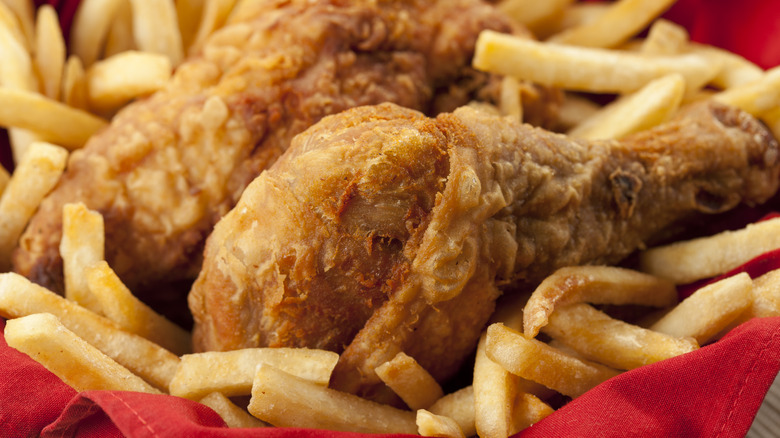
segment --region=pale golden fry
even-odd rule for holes
[[[205,2],[202,13],[199,25],[190,48],[190,53],[195,53],[200,50],[208,37],[216,30],[223,26],[227,18],[238,0],[210,0]]]
[[[128,0],[122,0],[117,13],[108,31],[103,52],[103,57],[107,58],[126,51],[137,49],[133,33],[133,19],[131,6]]]
[[[261,363],[269,364],[321,386],[327,386],[330,375],[338,360],[338,354],[323,350],[297,348],[249,348],[222,352],[206,352],[183,355],[170,383],[170,394],[196,400],[212,392],[220,392],[226,396],[249,395],[257,366]]]
[[[75,334],[64,326],[53,314],[39,313],[7,321],[5,331],[5,338],[9,346],[23,352],[42,365],[77,391],[96,390],[116,390],[155,393],[161,393],[159,391]]]
[[[709,84],[720,89],[727,89],[745,85],[758,80],[762,78],[765,71],[755,64],[749,61],[743,57],[732,52],[713,46],[691,43],[689,47],[689,51],[703,54],[717,60],[722,66],[719,72]]]
[[[23,47],[29,48],[33,47],[34,33],[34,5],[32,1],[28,0],[1,0],[13,13],[17,19],[22,33],[24,37]]]
[[[375,370],[379,378],[399,396],[407,405],[410,409],[415,410],[427,408],[444,395],[442,388],[432,376],[411,357],[402,352],[396,355],[393,359],[379,366]]]
[[[413,412],[401,410],[361,398],[355,395],[334,390],[296,376],[284,372],[270,365],[262,364],[258,366],[252,389],[252,397],[248,407],[249,413],[266,422],[279,427],[296,427],[346,431],[361,433],[402,433],[413,434],[417,433],[416,416]]]
[[[562,14],[546,23],[544,27],[536,29],[534,33],[538,38],[543,40],[568,29],[580,26],[594,21],[606,12],[610,7],[610,3],[606,2],[577,2],[564,9]]]
[[[0,167],[0,196],[2,195],[10,181],[11,176],[9,172],[1,164]]]
[[[416,413],[416,422],[418,429],[418,434],[422,436],[433,437],[458,438],[465,438],[465,435],[456,421],[448,417],[434,414],[424,409],[419,409]]]
[[[658,321],[650,327],[652,330],[678,337],[691,337],[701,344],[706,343],[726,327],[751,305],[752,299],[752,281],[746,273],[741,273],[701,288],[684,300]]]
[[[589,118],[594,116],[602,107],[593,101],[579,95],[571,93],[566,93],[563,101],[559,109],[558,119],[557,123],[560,131],[567,131],[582,123]]]
[[[502,80],[501,84],[499,108],[502,114],[515,118],[518,122],[522,122],[523,118],[522,98],[519,81],[513,77],[505,76]]]
[[[499,9],[515,21],[526,26],[537,35],[546,33],[546,29],[563,15],[568,7],[575,1],[573,0],[549,0],[545,1],[531,0],[504,0],[499,5]]]
[[[178,355],[191,352],[191,338],[190,333],[156,312],[133,295],[106,262],[102,260],[86,268],[83,274],[86,278],[89,290],[98,303],[100,308],[106,317],[117,323],[122,329],[143,337]]]
[[[86,73],[83,65],[79,57],[72,55],[67,58],[64,70],[62,87],[61,100],[64,104],[75,109],[86,110],[88,107],[86,77]]]
[[[619,305],[632,304],[656,307],[667,307],[677,303],[677,293],[674,284],[664,279],[629,269],[607,266],[563,267],[546,278],[534,291],[525,306],[523,313],[523,331],[527,337],[536,337],[540,328],[547,324],[549,316],[558,307],[577,303],[588,302],[594,304],[612,304]]]
[[[473,385],[475,413],[475,426],[477,434],[483,438],[505,438],[517,432],[514,428],[514,423],[512,417],[512,407],[517,394],[521,392],[518,376],[510,373],[503,367],[489,358],[486,351],[487,345],[486,335],[483,334],[478,344],[475,360],[473,379]]]
[[[467,436],[474,436],[477,434],[475,424],[475,414],[474,389],[471,384],[455,392],[445,395],[428,408],[428,411],[436,415],[444,416],[453,419],[458,425],[461,431]]]
[[[754,116],[759,117],[768,112],[774,110],[780,106],[780,67],[776,67],[767,71],[758,79],[748,83],[731,88],[716,94],[712,97],[717,101],[740,108]]]
[[[762,115],[761,119],[767,126],[776,138],[780,138],[780,107],[775,108]]]
[[[68,154],[66,150],[60,147],[45,143],[33,143],[21,162],[17,166],[5,190],[0,198],[0,268],[4,272],[11,269],[11,255],[24,229],[40,203],[49,191],[55,186],[64,170]]]
[[[260,420],[252,416],[246,411],[235,404],[227,397],[221,393],[217,392],[213,392],[208,395],[200,399],[199,402],[204,405],[209,407],[219,414],[221,418],[225,421],[226,425],[231,428],[248,428],[267,427],[268,425]]]
[[[549,324],[541,329],[544,333],[568,345],[588,359],[616,369],[629,370],[696,350],[699,346],[694,340],[683,335],[669,335],[650,330],[612,318],[587,304],[581,303],[558,308],[550,317]]]
[[[87,112],[67,106],[36,93],[12,89],[0,88],[0,126],[15,127],[29,130],[41,136],[45,140],[72,149],[80,148],[94,133],[107,125],[106,121]]]
[[[22,30],[20,22],[12,10],[4,1],[0,1],[0,27],[5,29],[3,30],[11,33],[19,44],[26,49],[28,49],[28,42],[23,30]]]
[[[63,269],[65,288],[65,297],[98,314],[103,314],[102,309],[99,302],[89,290],[86,273],[87,268],[104,259],[104,249],[105,243],[103,218],[100,213],[90,210],[82,203],[68,203],[63,208],[63,233],[59,249],[63,262]]]
[[[640,270],[669,280],[677,284],[684,284],[725,273],[766,252],[780,248],[780,217],[748,225],[743,229],[723,232],[715,235],[671,244],[650,249],[640,254],[639,260]]]
[[[0,64],[0,85],[4,87],[19,89],[27,91],[37,91],[38,89],[33,72],[31,55],[28,50],[15,34],[13,28],[7,27],[3,21],[0,21],[0,58],[2,61]]]
[[[0,273],[0,316],[7,318],[17,318],[36,313],[50,313],[58,317],[64,326],[134,373],[159,389],[167,390],[168,384],[176,371],[179,361],[177,356],[146,339],[122,330],[113,322],[82,307],[75,303],[31,282],[17,273]]]
[[[760,276],[753,281],[753,301],[750,310],[750,317],[763,317],[780,316],[780,269],[777,269]]]
[[[622,96],[615,101],[605,106],[598,112],[568,132],[570,136],[586,139],[619,139],[627,135],[654,127],[668,120],[679,107],[685,93],[685,80],[681,75],[674,73],[650,82],[641,89],[634,93]]]
[[[555,411],[554,409],[533,394],[525,393],[520,393],[516,398],[512,408],[513,412],[513,416],[514,428],[519,431],[527,428],[543,419]]]
[[[487,330],[486,353],[489,358],[499,364],[511,373],[539,383],[570,397],[576,397],[611,377],[618,375],[620,371],[595,363],[578,359],[563,353],[538,340],[527,338],[520,333],[506,327],[501,324],[491,324]]]
[[[181,36],[183,48],[185,53],[191,53],[190,48],[194,40],[199,28],[203,14],[205,0],[176,0],[176,6],[178,25]]]
[[[528,39],[486,30],[478,37],[473,64],[479,70],[513,76],[520,79],[574,91],[584,91],[598,93],[628,93],[638,90],[654,79],[678,72],[685,78],[686,90],[697,90],[710,81],[719,70],[718,61],[699,54],[685,54],[670,56],[645,56],[637,53],[543,43]]]
[[[670,21],[663,19],[659,19],[654,22],[650,28],[647,37],[642,43],[640,49],[641,52],[648,55],[672,55],[684,52],[687,48],[690,41],[688,31],[683,27]]]
[[[123,0],[82,0],[74,16],[69,44],[70,53],[79,57],[85,67],[89,67],[100,58],[107,35]]]
[[[564,44],[583,46],[608,48],[617,46],[637,34],[674,3],[674,0],[620,0],[611,4],[607,11],[592,22],[568,29],[559,34],[552,36],[548,41]]]
[[[45,5],[38,9],[36,31],[34,59],[41,82],[41,92],[46,96],[55,100],[59,99],[61,89],[66,53],[65,43],[57,14],[53,7]]]
[[[175,6],[173,0],[129,0],[132,6],[133,22],[133,32],[136,44],[140,51],[161,54],[167,56],[174,67],[180,64],[184,57],[181,36],[179,32]]]
[[[169,58],[163,55],[133,51],[126,51],[95,63],[87,72],[87,93],[90,107],[101,113],[110,113],[114,112],[134,98],[148,95],[162,88],[170,80],[172,69]]]

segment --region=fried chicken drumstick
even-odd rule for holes
[[[248,187],[235,208],[220,221],[207,241],[203,269],[188,298],[195,319],[194,342],[198,350],[224,350],[255,346],[291,346],[324,348],[343,353],[332,380],[333,387],[376,398],[381,390],[374,368],[403,350],[442,381],[450,377],[473,348],[504,286],[532,285],[557,268],[565,265],[616,263],[670,225],[699,214],[724,212],[742,202],[750,204],[765,202],[777,189],[780,168],[777,142],[757,120],[739,110],[709,102],[691,108],[671,122],[620,141],[579,141],[468,107],[433,118],[391,104],[353,109],[325,119],[297,137],[286,154]]]
[[[148,99],[131,105],[115,117],[109,129],[93,137],[83,149],[73,154],[61,183],[42,205],[23,236],[14,257],[14,270],[55,291],[63,290],[62,263],[58,252],[64,203],[81,201],[104,216],[106,233],[106,259],[123,280],[137,294],[175,280],[188,280],[181,301],[199,270],[203,245],[215,222],[235,204],[244,188],[287,148],[292,137],[326,115],[359,105],[392,102],[432,114],[459,106],[489,90],[490,77],[469,67],[477,35],[486,28],[523,34],[491,6],[476,0],[441,1],[419,0],[366,2],[354,0],[304,1],[306,0],[245,2],[233,21],[210,38],[204,50],[178,68],[170,85]],[[543,101],[528,113],[544,116],[545,106]]]

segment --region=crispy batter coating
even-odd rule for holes
[[[330,349],[342,353],[332,381],[334,387],[373,397],[381,397],[382,387],[373,369],[401,351],[413,357],[440,381],[450,377],[473,348],[504,286],[532,285],[561,266],[595,263],[616,263],[670,225],[694,216],[725,211],[741,203],[763,203],[777,190],[780,167],[777,142],[757,120],[736,109],[709,102],[693,107],[667,124],[619,141],[583,142],[468,107],[433,118],[390,104],[357,108],[322,120],[299,136],[281,159],[251,183],[234,209],[219,222],[207,242],[203,269],[188,298],[196,321],[194,342],[199,350],[222,350],[253,346],[301,346]]]

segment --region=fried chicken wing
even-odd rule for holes
[[[105,216],[106,258],[126,284],[145,299],[144,288],[159,294],[162,282],[188,281],[183,296],[199,270],[204,241],[214,223],[234,205],[246,185],[284,152],[292,137],[323,117],[357,105],[389,102],[431,113],[459,106],[483,93],[489,99],[491,78],[469,67],[477,33],[486,28],[523,34],[491,6],[476,0],[418,0],[369,2],[342,0],[317,1],[294,0],[244,2],[231,23],[211,37],[201,54],[179,66],[170,84],[150,98],[131,105],[115,117],[110,127],[90,140],[84,149],[74,152],[61,183],[43,203],[24,234],[14,256],[14,270],[55,291],[62,291],[62,263],[58,252],[64,203],[82,201]],[[539,118],[554,110],[536,101]]]
[[[432,118],[391,104],[357,108],[326,118],[295,138],[284,156],[249,185],[235,208],[217,224],[206,245],[203,268],[188,297],[195,320],[194,341],[198,350],[223,350],[257,346],[291,346],[325,348],[342,353],[331,385],[369,397],[380,397],[381,385],[373,369],[403,350],[440,380],[448,379],[474,347],[503,289],[533,285],[562,265],[617,263],[671,225],[698,215],[723,212],[741,203],[763,203],[777,190],[780,167],[777,142],[763,125],[742,111],[714,103],[694,106],[669,123],[619,141],[580,141],[468,107]]]

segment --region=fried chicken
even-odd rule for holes
[[[260,346],[290,346],[324,348],[342,353],[331,383],[334,387],[377,399],[383,390],[373,369],[403,350],[442,382],[451,376],[475,345],[503,289],[533,285],[554,270],[567,265],[617,263],[670,225],[697,215],[723,212],[741,203],[754,204],[767,200],[777,190],[780,167],[777,143],[764,126],[742,111],[714,103],[694,106],[669,123],[618,141],[580,141],[468,107],[433,118],[391,104],[357,108],[326,118],[294,139],[291,147],[277,163],[251,183],[234,209],[219,222],[207,242],[203,268],[188,298],[195,319],[194,340],[197,350],[223,350]]]
[[[55,291],[63,290],[62,265],[58,250],[62,219],[61,210],[64,203],[80,201],[105,216],[106,259],[128,287],[148,301],[164,289],[163,284],[180,280],[187,284],[181,295],[182,302],[199,269],[204,242],[215,222],[235,204],[246,185],[280,156],[294,136],[323,117],[357,105],[391,102],[430,113],[453,108],[481,95],[489,101],[492,78],[469,67],[476,37],[483,28],[523,34],[491,6],[478,0],[438,1],[419,0],[366,2],[346,0],[317,1],[296,0],[244,2],[231,23],[211,37],[203,51],[179,67],[169,85],[149,98],[131,105],[117,115],[109,128],[93,137],[83,149],[73,153],[65,175],[31,221],[14,256],[14,270]],[[537,101],[534,107],[541,120],[554,110]]]

